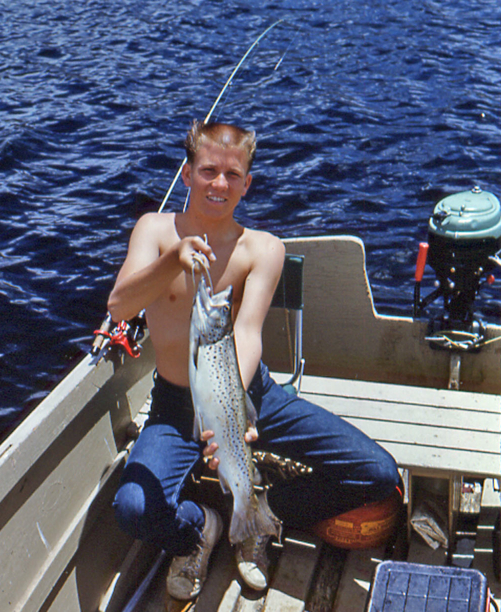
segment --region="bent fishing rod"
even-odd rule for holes
[[[144,327],[144,314],[138,315],[139,323],[131,333],[131,327],[129,323],[123,321],[118,324],[114,332],[110,333],[113,322],[112,318],[109,312],[108,312],[99,329],[94,332],[95,337],[91,349],[91,354],[97,356],[109,343],[118,344],[124,348],[128,354],[134,357],[139,357],[139,348],[136,343],[142,333],[139,327]],[[266,35],[277,26],[286,20],[280,19],[273,23],[262,32],[249,47],[235,67],[219,93],[203,122],[205,124],[209,122],[215,110],[223,96],[247,58]],[[181,163],[173,179],[159,208],[158,213],[162,212],[172,193],[182,171],[183,167],[187,161],[186,156]],[[274,69],[277,70],[281,63],[290,46],[291,42],[279,60]],[[189,197],[189,191],[184,206],[185,210]]]
[[[253,50],[259,43],[271,30],[285,20],[280,19],[264,30],[259,37],[255,40],[242,57],[233,70],[230,76],[224,85],[208,113],[203,121],[204,124],[208,123],[212,116],[218,104],[241,67]],[[159,208],[158,212],[162,212],[181,174],[183,167],[187,161],[186,156],[180,165],[168,190]],[[283,56],[282,56],[276,66],[275,69],[282,63]]]

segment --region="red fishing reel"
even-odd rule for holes
[[[130,321],[122,321],[116,325],[114,329],[110,331],[112,320],[109,314],[99,329],[93,332],[96,337],[93,347],[93,354],[97,353],[101,349],[104,339],[108,338],[110,347],[117,346],[123,350],[134,359],[140,357],[141,347],[138,342],[144,335],[144,328],[146,323],[144,312],[142,313]]]

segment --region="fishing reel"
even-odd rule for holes
[[[100,328],[94,331],[95,338],[91,350],[91,354],[96,356],[100,354],[106,344],[111,347],[115,346],[124,351],[133,358],[138,358],[140,355],[141,347],[139,343],[145,334],[146,320],[145,311],[143,310],[135,317],[128,321],[122,321],[113,327],[113,322],[110,314],[108,313]]]
[[[442,297],[444,313],[430,319],[427,339],[433,348],[457,351],[478,351],[485,342],[485,326],[474,316],[474,302],[482,286],[493,283],[495,279],[492,272],[501,265],[501,207],[498,198],[493,194],[476,187],[471,190],[447,196],[436,205],[428,226],[428,243],[421,243],[416,266],[414,302],[414,318],[422,317],[429,304]],[[421,300],[420,289],[425,266],[427,261],[436,274],[435,290]]]

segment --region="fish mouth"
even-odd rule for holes
[[[231,325],[231,312],[233,289],[231,285],[222,291],[212,296],[210,289],[207,285],[205,278],[201,278],[199,284],[192,313],[192,322],[198,330],[199,334],[205,336],[210,334],[210,330],[217,328],[221,330],[226,329],[228,325]]]
[[[233,288],[231,284],[225,289],[215,294],[212,294],[211,287],[208,286],[206,279],[202,277],[199,284],[199,288],[197,293],[205,310],[208,310],[212,308],[222,308],[226,306],[231,306],[233,297]]]
[[[204,281],[200,292],[202,304],[204,309],[207,313],[214,309],[218,309],[231,308],[233,295],[233,288],[231,285],[219,293],[212,295],[209,287],[207,287]]]

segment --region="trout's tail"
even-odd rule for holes
[[[236,505],[234,507],[229,530],[229,539],[232,544],[239,543],[251,537],[255,537],[265,535],[273,535],[280,539],[282,530],[282,523],[274,514],[271,510],[268,504],[265,493],[251,496],[250,503],[241,508]]]

